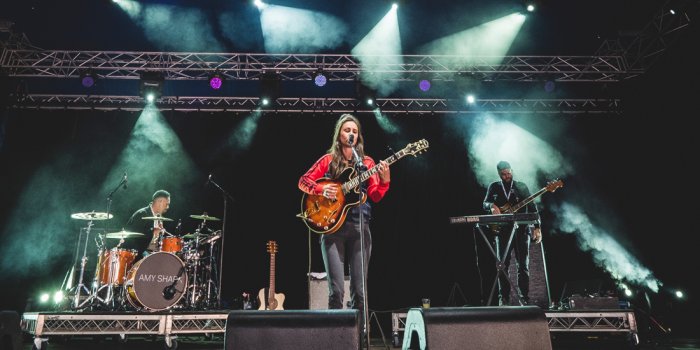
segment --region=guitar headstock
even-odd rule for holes
[[[276,242],[271,240],[267,242],[267,252],[271,254],[276,254],[278,250],[278,246]]]
[[[547,185],[545,187],[547,191],[552,192],[561,187],[563,187],[563,182],[559,179],[548,182]]]
[[[429,147],[429,144],[427,140],[423,139],[413,143],[408,144],[404,149],[404,153],[415,156],[422,153],[424,151]]]

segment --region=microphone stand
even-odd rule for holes
[[[112,198],[115,193],[123,186],[124,189],[128,188],[127,187],[127,174],[125,171],[124,175],[118,185],[108,194],[107,199],[108,203],[107,210],[107,216],[108,220],[110,218],[111,210]]]
[[[233,197],[211,178],[210,175],[208,182],[212,184],[222,193],[224,204],[224,209],[222,226],[221,233],[221,248],[219,253],[218,272],[217,301],[216,306],[221,308],[221,291],[222,287],[223,265],[224,242],[225,236],[225,232],[227,216],[227,211],[228,199],[234,201]]]
[[[364,195],[366,201],[366,195],[362,182],[360,182],[360,203],[358,207],[360,233],[361,253],[361,269],[362,283],[363,305],[363,321],[364,337],[366,337],[367,345],[369,349],[370,337],[368,323],[369,318],[368,307],[368,300],[366,284],[367,284],[365,250],[365,238],[364,240],[365,233],[364,220],[362,207],[363,203],[362,199]],[[352,144],[351,147],[355,161],[354,167],[358,177],[361,177],[362,174],[366,169],[354,146]]]

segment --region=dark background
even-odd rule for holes
[[[499,115],[543,139],[575,165],[575,173],[563,179],[566,185],[560,192],[544,196],[541,204],[551,293],[556,300],[566,281],[596,278],[608,281],[612,278],[578,247],[575,236],[559,233],[552,224],[558,213],[552,209],[564,200],[579,203],[665,285],[659,293],[651,293],[651,310],[637,293],[631,301],[679,332],[690,332],[687,322],[697,309],[697,296],[694,214],[698,192],[694,171],[697,155],[696,111],[700,73],[697,64],[698,25],[694,22],[646,74],[610,86],[622,99],[622,115]],[[250,147],[241,150],[222,147],[230,132],[244,122],[245,114],[163,112],[164,119],[176,135],[192,163],[185,174],[172,162],[155,163],[151,171],[133,175],[128,189],[116,192],[111,209],[115,216],[114,230],[136,209],[145,205],[155,189],[166,188],[174,194],[168,217],[182,219],[185,232],[191,232],[197,222],[187,217],[205,211],[220,218],[225,215],[219,191],[204,184],[209,174],[236,199],[228,204],[222,298],[229,302],[244,292],[256,293],[268,283],[268,258],[265,241],[278,241],[277,290],[287,295],[286,309],[307,307],[306,275],[311,254],[311,271],[323,271],[317,239],[297,218],[301,194],[296,186],[299,177],[328,148],[336,114],[263,114]],[[0,119],[0,238],[6,248],[14,241],[30,240],[23,251],[3,249],[1,309],[23,310],[29,297],[59,286],[72,260],[78,233],[84,222],[70,221],[70,213],[107,210],[106,194],[120,181],[120,170],[111,169],[127,142],[140,113],[127,112],[7,110]],[[476,120],[472,115],[434,116],[395,114],[387,116],[404,131],[399,137],[384,133],[371,114],[361,114],[368,154],[376,160],[388,157],[387,144],[397,150],[422,137],[431,142],[428,152],[416,158],[401,160],[392,167],[391,190],[372,212],[373,251],[369,277],[369,303],[371,310],[384,311],[416,306],[422,297],[430,297],[434,306],[444,306],[456,282],[467,299],[457,304],[480,305],[480,298],[472,232],[467,226],[449,226],[449,216],[480,214],[484,188],[474,179],[463,137],[450,131],[455,122],[470,124]],[[652,3],[614,2],[587,2],[547,3],[533,21],[527,21],[509,54],[592,54],[605,37],[646,24],[657,7]],[[146,50],[154,49],[125,16],[105,2],[85,3],[69,12],[64,4],[12,2],[2,16],[14,21],[40,47],[55,49]],[[401,25],[406,47],[453,32],[449,27],[429,23],[480,22],[436,5],[430,13],[415,1],[404,5],[405,16],[414,25]],[[324,2],[324,10],[360,14],[363,8]],[[226,50],[261,52],[254,39],[242,48],[231,43]],[[673,301],[670,288],[682,288],[687,294],[685,301]],[[3,77],[4,91],[13,90],[18,80]],[[428,13],[443,20],[433,22],[418,15]],[[590,92],[597,93],[603,84],[592,84]],[[217,1],[197,6],[223,7]],[[425,32],[414,24],[428,21]],[[372,28],[357,25],[357,34]],[[474,14],[489,13],[487,9],[474,9]],[[250,26],[253,39],[259,27]],[[99,88],[109,94],[107,82]]]

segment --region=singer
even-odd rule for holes
[[[324,264],[329,280],[329,294],[328,305],[329,309],[341,309],[344,296],[344,261],[349,263],[351,308],[363,310],[365,297],[362,288],[362,269],[359,214],[361,209],[363,222],[365,271],[366,276],[371,250],[371,236],[369,226],[371,215],[371,204],[367,201],[350,209],[345,220],[339,230],[332,234],[320,236],[320,242]],[[359,120],[351,114],[342,114],[336,124],[331,146],[327,153],[318,160],[313,165],[299,180],[298,187],[307,194],[320,195],[334,200],[340,188],[337,184],[320,184],[315,181],[323,177],[335,179],[347,168],[357,165],[358,161],[368,170],[376,165],[372,158],[364,154],[364,141]],[[382,161],[377,165],[378,171],[362,184],[362,189],[372,201],[379,202],[390,188],[390,169],[386,162]]]
[[[140,232],[145,234],[126,242],[123,247],[137,250],[143,255],[147,255],[154,251],[158,251],[158,239],[160,234],[164,229],[163,222],[159,220],[147,221],[140,219],[143,217],[149,217],[162,216],[169,208],[171,199],[170,192],[163,190],[158,190],[152,196],[152,201],[146,206],[135,211],[131,216],[125,226],[129,231]]]

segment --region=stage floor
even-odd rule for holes
[[[97,342],[91,338],[84,337],[69,340],[51,339],[48,348],[52,350],[93,350],[97,348],[104,350],[116,350],[127,349],[131,350],[164,349],[162,339],[152,339],[137,337],[131,338],[125,343],[120,343],[107,337],[98,338]],[[624,344],[618,341],[607,341],[599,339],[579,340],[572,339],[566,341],[554,340],[553,345],[553,350],[606,349],[614,350],[625,349]],[[700,339],[690,339],[682,338],[676,339],[670,338],[656,341],[644,341],[635,349],[652,350],[700,350]],[[200,338],[179,337],[178,349],[197,350],[223,349],[223,339],[204,340]],[[391,346],[390,339],[386,339],[387,345],[383,345],[382,339],[372,339],[370,349],[399,349]],[[32,350],[31,338],[27,338],[24,343],[22,350]]]

